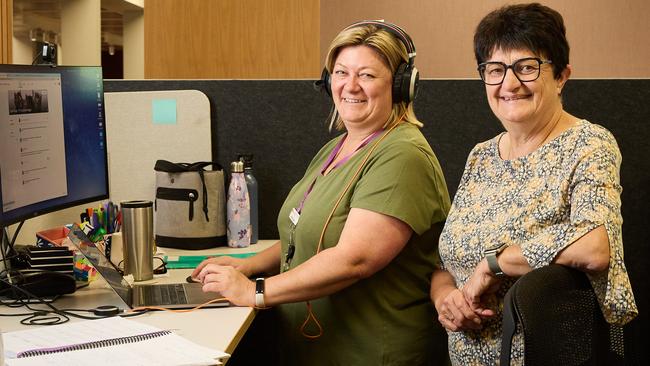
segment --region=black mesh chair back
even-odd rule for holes
[[[525,366],[548,365],[622,365],[624,357],[623,348],[623,335],[621,327],[611,327],[604,319],[591,284],[583,272],[556,264],[553,264],[530,272],[522,277],[510,288],[505,297],[501,357],[501,366],[510,366],[510,354],[512,338],[518,323],[523,330],[524,342]]]

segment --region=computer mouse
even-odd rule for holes
[[[76,289],[76,282],[74,277],[70,274],[53,271],[28,269],[30,270],[23,270],[11,276],[14,285],[19,287],[29,292],[34,295],[41,297],[46,297],[74,293]],[[20,297],[25,297],[28,295],[23,294],[19,294]]]
[[[186,279],[187,282],[190,283],[200,283],[202,282],[197,279],[192,277],[193,276],[188,276]]]

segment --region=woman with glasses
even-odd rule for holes
[[[495,10],[482,19],[475,32],[474,45],[479,74],[484,83],[489,106],[506,131],[473,147],[439,242],[438,268],[432,277],[431,297],[438,312],[438,320],[448,331],[448,345],[453,365],[496,365],[499,359],[503,297],[517,278],[534,269],[555,262],[587,272],[607,321],[623,325],[636,316],[637,310],[624,263],[621,227],[619,171],[621,156],[614,137],[605,128],[569,114],[563,109],[561,95],[572,70],[569,64],[569,48],[561,15],[548,7],[536,3],[508,6]],[[520,333],[513,339],[512,364],[523,364],[523,342]]]
[[[431,148],[419,129],[423,125],[414,114],[412,101],[417,87],[417,70],[414,66],[415,49],[409,36],[399,26],[379,21],[365,21],[351,25],[340,32],[330,45],[321,84],[332,98],[334,107],[330,121],[341,133],[324,146],[311,161],[303,177],[290,191],[279,213],[278,222],[280,241],[268,250],[246,259],[220,257],[204,261],[194,272],[208,291],[218,291],[236,305],[264,307],[274,307],[280,318],[272,327],[279,330],[281,365],[425,365],[433,363],[438,327],[433,322],[434,310],[429,298],[430,278],[434,268],[433,257],[450,202],[440,166]],[[277,275],[252,281],[247,277],[262,272]]]

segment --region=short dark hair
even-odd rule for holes
[[[566,32],[562,16],[557,11],[538,3],[530,3],[505,6],[491,12],[483,18],[475,30],[474,39],[474,52],[478,64],[487,61],[493,52],[498,49],[508,50],[527,49],[539,56],[545,57],[551,60],[556,80],[569,63],[569,46],[566,36]]]

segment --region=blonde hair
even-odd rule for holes
[[[331,43],[326,58],[325,67],[331,76],[333,68],[340,51],[345,48],[362,45],[373,49],[387,65],[393,75],[394,75],[399,65],[408,62],[408,54],[405,45],[392,34],[388,31],[378,26],[370,24],[364,25],[364,24],[344,29],[336,36]],[[421,127],[424,125],[416,118],[413,108],[413,103],[400,102],[398,103],[393,103],[391,114],[383,127],[388,129],[403,121]],[[341,118],[334,105],[329,118],[329,128],[331,132],[333,126],[338,130],[343,130],[345,127]]]

